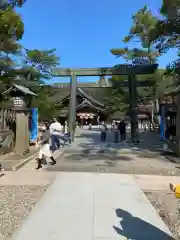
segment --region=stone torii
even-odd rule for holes
[[[137,139],[137,128],[136,105],[136,86],[151,86],[153,85],[152,81],[147,81],[147,80],[136,83],[136,75],[145,74],[151,74],[155,72],[159,64],[136,64],[138,65],[130,64],[122,64],[114,67],[94,68],[54,68],[52,71],[52,76],[57,77],[71,77],[70,86],[70,98],[68,115],[70,131],[72,142],[74,139],[74,134],[76,119],[76,93],[77,77],[82,76],[98,76],[101,78],[107,76],[128,75],[128,81],[122,81],[119,85],[119,87],[128,87],[129,89],[130,102],[129,107],[130,105],[131,119],[131,138],[134,143]]]

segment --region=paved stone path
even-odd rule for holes
[[[132,177],[127,175],[109,174],[85,173],[58,173],[56,179],[46,192],[41,200],[37,204],[32,212],[27,219],[14,236],[13,240],[47,240],[55,240],[59,239],[68,240],[123,240],[127,239],[140,240],[168,240],[173,239],[170,232],[136,183]]]
[[[119,239],[148,240],[152,239],[163,240],[173,239],[169,231],[142,191],[161,190],[169,191],[168,186],[169,182],[180,183],[180,177],[176,176],[164,177],[165,176],[139,175],[135,174],[154,174],[158,173],[166,175],[169,169],[174,176],[173,171],[176,171],[176,166],[170,162],[154,157],[149,159],[144,157],[140,157],[134,154],[134,149],[127,144],[120,143],[116,144],[112,143],[112,131],[108,135],[108,140],[106,144],[99,143],[99,133],[96,128],[91,131],[86,130],[76,136],[76,141],[69,147],[64,148],[65,153],[59,157],[61,150],[56,152],[57,164],[53,170],[51,165],[47,170],[55,172],[46,172],[46,169],[35,171],[36,162],[32,161],[17,172],[6,172],[5,176],[1,178],[0,187],[7,190],[9,186],[14,190],[9,189],[9,194],[16,189],[23,189],[23,193],[15,195],[14,199],[21,199],[20,196],[27,195],[33,190],[35,192],[40,192],[39,187],[42,186],[41,192],[47,191],[29,216],[14,235],[13,240],[37,240],[54,240],[58,239],[69,240],[79,240],[83,239],[100,240],[114,240]],[[102,171],[108,173],[112,172],[121,173],[133,173],[133,175],[109,174],[99,173]],[[27,206],[27,196],[21,208],[26,210]],[[31,202],[36,203],[37,200],[30,199],[28,204],[28,208]],[[12,230],[16,230],[16,225],[20,225],[18,221],[15,225]],[[71,173],[57,171],[64,171],[68,168]],[[8,235],[15,231],[8,231]],[[91,172],[86,174],[84,171]]]
[[[164,157],[160,155],[158,151],[160,144],[158,146],[157,136],[155,132],[154,148],[149,148],[148,141],[145,142],[145,136],[143,133],[142,144],[137,148],[133,147],[126,143],[113,143],[113,132],[109,131],[108,134],[108,138],[106,143],[100,143],[100,134],[98,129],[93,129],[89,131],[85,129],[80,135],[76,137],[76,141],[68,148],[65,149],[64,153],[61,157],[57,159],[57,164],[53,166],[49,166],[46,171],[87,172],[99,172],[114,173],[137,174],[160,175],[168,176],[166,175],[180,175],[180,166],[171,162]],[[151,137],[151,144],[153,138],[152,133],[150,133]]]

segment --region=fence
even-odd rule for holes
[[[10,109],[4,108],[0,108],[0,155],[7,153],[12,151],[15,145],[16,137],[16,114],[15,110],[8,108]]]

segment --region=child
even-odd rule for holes
[[[42,162],[43,158],[49,158],[53,161],[51,163],[52,165],[56,164],[56,162],[53,156],[53,154],[51,150],[50,149],[49,139],[45,140],[45,141],[40,144],[42,144],[41,147],[38,142],[37,145],[38,146],[40,146],[40,148],[39,155],[37,159],[38,165],[36,169],[38,169],[42,168]]]

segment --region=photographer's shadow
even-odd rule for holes
[[[114,226],[113,227],[114,229],[117,233],[118,234],[127,238],[127,239],[138,240],[173,240],[175,239],[163,231],[149,223],[137,217],[131,216],[133,215],[124,210],[120,209],[116,209],[116,214],[118,218],[121,218],[120,222],[121,228]]]

